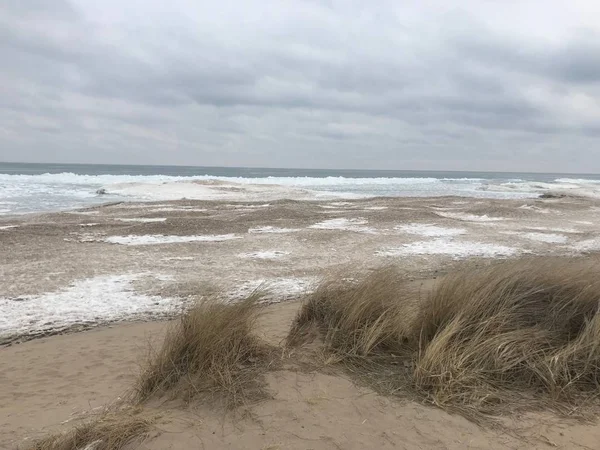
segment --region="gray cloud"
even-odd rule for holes
[[[0,74],[0,160],[124,163],[422,169],[600,171],[600,159],[592,149],[597,145],[600,114],[600,28],[579,24],[577,13],[559,27],[516,26],[510,18],[465,0],[464,7],[440,12],[436,3],[398,7],[391,1],[372,5],[361,2],[316,1],[274,4],[225,0],[219,6],[200,6],[191,1],[118,3],[111,0],[95,6],[83,0],[71,3],[64,0],[22,2],[11,0],[0,3],[0,55],[5,69]],[[541,13],[530,17],[532,24],[543,26],[542,11],[561,7],[559,2],[530,1]]]

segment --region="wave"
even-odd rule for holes
[[[28,182],[74,184],[82,185],[87,184],[101,185],[119,183],[132,183],[136,182],[151,183],[159,183],[172,181],[217,180],[234,183],[245,184],[277,184],[287,186],[307,186],[316,185],[321,186],[332,185],[406,185],[440,183],[447,181],[474,183],[485,181],[481,178],[450,178],[416,177],[407,178],[401,177],[380,177],[374,178],[333,176],[323,177],[277,177],[273,176],[263,177],[231,177],[208,175],[182,176],[158,175],[82,175],[69,172],[55,174],[50,173],[35,175],[7,174],[0,174],[0,182]]]
[[[559,183],[580,184],[600,184],[600,180],[598,179],[594,179],[574,178],[559,178],[553,181]]]

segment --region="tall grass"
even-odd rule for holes
[[[199,395],[205,398],[223,399],[228,407],[236,406],[250,399],[263,394],[260,383],[260,374],[271,361],[272,350],[252,333],[258,313],[258,295],[254,295],[238,303],[226,304],[215,301],[203,301],[183,314],[180,318],[168,331],[160,348],[151,355],[135,386],[135,397],[137,401],[144,401],[153,396],[168,394],[189,400]]]
[[[377,271],[351,287],[332,282],[325,283],[306,302],[298,316],[288,338],[289,345],[297,345],[308,328],[317,326],[325,347],[356,374],[369,380],[378,388],[389,393],[414,393],[441,407],[456,410],[472,418],[482,415],[545,406],[567,414],[580,414],[600,392],[600,272],[597,265],[584,260],[549,259],[525,259],[497,264],[483,269],[468,269],[447,275],[427,293],[416,294],[414,284],[405,282],[392,268]]]

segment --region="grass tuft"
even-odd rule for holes
[[[53,434],[34,442],[28,450],[119,450],[132,443],[141,441],[153,428],[154,418],[148,417],[141,414],[141,410],[129,408],[129,409],[107,412],[95,419],[79,425],[65,432]]]
[[[427,292],[404,280],[393,268],[376,271],[354,285],[326,282],[305,302],[288,337],[288,345],[295,346],[305,342],[309,329],[317,329],[325,347],[355,375],[387,394],[415,394],[443,408],[457,411],[474,420],[520,409],[549,407],[568,415],[579,415],[596,400],[600,391],[600,279],[597,265],[584,260],[548,259],[524,259],[497,264],[483,269],[471,268],[447,275]]]
[[[223,399],[227,407],[234,407],[264,395],[260,375],[271,361],[272,349],[252,334],[258,314],[258,305],[259,295],[253,295],[239,303],[226,304],[211,300],[204,300],[183,314],[177,322],[169,329],[159,350],[152,354],[137,381],[135,388],[135,397],[138,402],[144,401],[155,395],[161,396],[168,393],[181,397],[188,401],[197,396],[214,400]]]

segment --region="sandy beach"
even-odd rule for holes
[[[192,200],[110,204],[78,211],[7,217],[0,222],[0,336],[2,365],[0,372],[0,448],[15,448],[37,437],[69,426],[123,395],[136,375],[150,343],[158,344],[170,319],[196,300],[212,294],[227,302],[243,298],[259,288],[267,291],[260,332],[269,342],[281,342],[298,308],[300,299],[328,273],[361,274],[386,265],[397,265],[407,278],[425,284],[467,261],[479,266],[522,255],[594,256],[600,245],[600,202],[576,197],[516,200],[445,198],[387,198],[344,200],[272,200],[268,201]],[[251,418],[238,420],[207,409],[191,411],[163,407],[162,431],[140,447],[149,449],[170,448],[367,448],[594,448],[600,437],[598,425],[565,424],[544,416],[527,417],[512,435],[481,428],[463,418],[411,402],[396,402],[355,385],[343,376],[283,369],[268,376],[272,399],[253,406]]]

